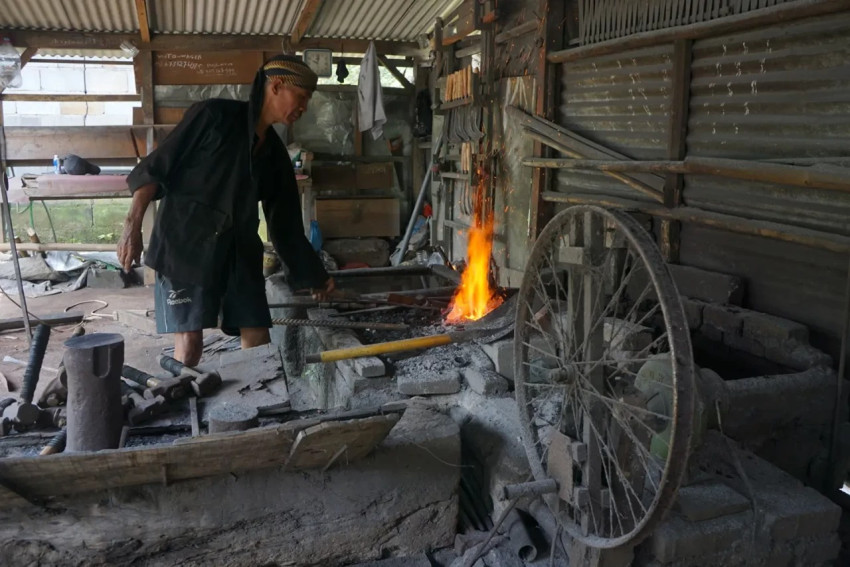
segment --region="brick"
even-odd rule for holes
[[[459,392],[461,385],[461,377],[460,372],[453,370],[437,373],[414,374],[410,373],[401,374],[397,378],[397,386],[400,393],[410,396],[450,394]]]
[[[720,330],[724,333],[740,333],[743,326],[743,322],[742,313],[737,308],[711,304],[706,304],[703,310],[703,327],[708,326],[712,326]]]
[[[699,329],[702,323],[703,315],[703,309],[705,305],[703,302],[686,298],[683,298],[682,302],[686,319],[689,329],[694,330]]]
[[[698,299],[711,303],[740,305],[743,299],[744,287],[742,279],[737,276],[699,269],[694,267],[672,264],[669,268],[680,294],[686,297]]]
[[[805,325],[786,319],[758,312],[747,312],[743,317],[743,335],[761,341],[777,341],[781,342],[793,340],[805,343],[809,341],[809,330]]]
[[[478,394],[486,396],[503,394],[507,392],[509,387],[508,381],[501,375],[494,371],[482,370],[471,368],[467,368],[463,370],[463,375],[470,388]]]
[[[727,485],[720,483],[706,483],[681,487],[677,493],[676,509],[692,522],[708,520],[745,511],[751,506],[748,499]]]

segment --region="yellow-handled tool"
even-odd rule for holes
[[[406,339],[356,347],[339,349],[310,354],[306,356],[306,363],[329,362],[386,354],[431,348],[448,344],[468,341],[478,338],[488,337],[503,330],[501,329],[480,329],[463,331]]]

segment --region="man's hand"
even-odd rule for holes
[[[125,225],[117,246],[117,251],[118,259],[125,272],[129,272],[131,270],[133,263],[140,263],[141,255],[143,248],[141,229],[128,220]]]
[[[323,288],[315,288],[311,290],[312,298],[317,301],[323,302],[329,300],[335,288],[335,283],[333,278],[329,278],[325,283]]]

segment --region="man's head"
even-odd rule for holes
[[[279,55],[266,62],[262,70],[266,78],[264,89],[263,107],[274,122],[291,125],[304,113],[317,83],[317,75],[297,57],[283,55]]]

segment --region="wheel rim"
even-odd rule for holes
[[[575,206],[561,212],[546,226],[532,249],[519,293],[514,344],[516,393],[525,447],[535,479],[553,478],[559,482],[559,494],[546,496],[547,503],[568,533],[592,547],[607,548],[640,542],[669,508],[686,468],[694,411],[694,370],[690,339],[680,297],[667,267],[649,234],[629,215],[592,206]]]

